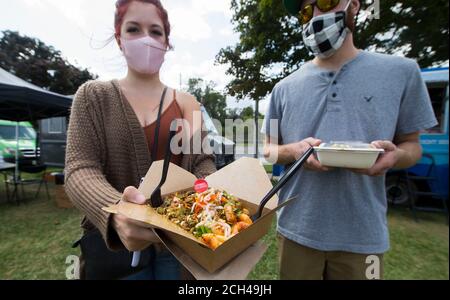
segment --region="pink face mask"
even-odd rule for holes
[[[150,37],[148,36],[141,38],[137,39],[129,40],[122,38],[121,39],[122,46],[124,55],[127,61],[128,66],[135,71],[142,74],[146,74],[151,75],[155,74],[159,72],[164,61],[164,58],[167,51],[165,45]]]

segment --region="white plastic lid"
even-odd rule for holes
[[[333,141],[329,143],[324,143],[319,146],[322,148],[329,148],[348,149],[374,149],[376,148],[372,145],[367,143],[356,141]]]
[[[332,152],[339,151],[343,151],[364,152],[371,153],[375,152],[379,153],[383,153],[386,152],[382,149],[378,149],[374,146],[371,144],[356,141],[338,141],[336,142],[324,143],[322,144],[318,147],[314,147],[316,151],[334,151]]]

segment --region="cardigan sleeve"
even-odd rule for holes
[[[202,154],[193,155],[192,160],[193,158],[192,165],[192,173],[198,178],[204,178],[213,173],[217,171],[215,161],[215,156],[212,149],[209,145],[209,143],[204,143],[204,147],[202,147]],[[202,129],[201,134],[202,141],[208,138],[208,133]],[[204,149],[205,145],[208,148]]]
[[[65,168],[65,189],[68,196],[77,208],[84,213],[89,221],[99,230],[103,237],[108,248],[112,250],[118,250],[124,248],[117,234],[110,225],[112,215],[102,210],[102,207],[104,207],[116,204],[122,199],[122,194],[113,187],[107,180],[102,171],[101,152],[100,146],[101,140],[95,122],[93,110],[88,101],[89,94],[89,82],[80,87],[74,98],[67,135],[67,142]]]

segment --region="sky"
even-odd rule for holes
[[[123,78],[126,74],[126,63],[115,41],[108,44],[105,43],[114,33],[113,25],[115,4],[115,0],[0,0],[0,31],[7,30],[17,31],[21,34],[37,38],[61,51],[64,57],[71,63],[98,75],[100,80],[108,80],[116,78]],[[232,78],[226,75],[227,66],[213,63],[217,54],[221,48],[235,45],[239,40],[239,35],[233,31],[233,26],[231,22],[232,12],[230,8],[230,0],[161,0],[168,12],[172,28],[171,41],[175,49],[167,54],[165,62],[161,71],[161,78],[164,83],[175,88],[185,88],[188,78],[198,77],[208,81],[215,81],[218,90],[223,91],[225,86]],[[230,108],[241,108],[253,105],[251,100],[237,102],[229,96],[227,102]],[[261,112],[265,111],[267,100],[261,104]]]

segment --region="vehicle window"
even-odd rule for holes
[[[0,138],[6,140],[15,140],[16,138],[16,127],[14,126],[4,125],[0,125]],[[36,139],[36,133],[33,128],[23,126],[19,126],[19,139],[23,139],[32,140]]]
[[[48,133],[57,134],[59,134],[63,133],[63,123],[65,120],[65,118],[51,118],[53,119],[49,119],[47,125],[48,123]]]
[[[439,123],[436,127],[430,129],[425,131],[427,133],[444,133],[445,129],[443,125],[445,118],[445,113],[447,94],[446,96],[447,90],[447,86],[435,86],[433,87],[429,87],[428,89],[430,96],[434,112]]]

